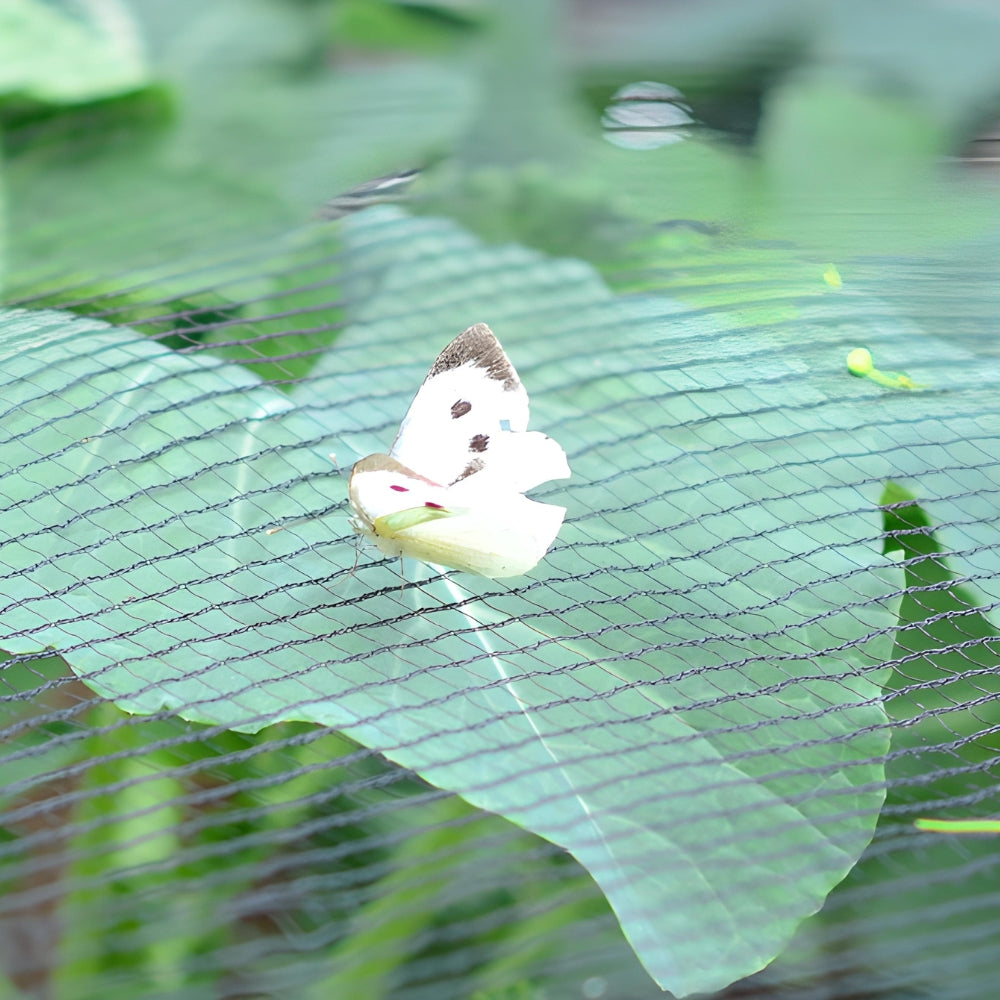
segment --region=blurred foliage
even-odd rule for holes
[[[48,3],[43,0],[22,0],[16,3],[6,3],[0,13],[0,93],[7,107],[19,99],[45,105],[70,107],[140,89],[150,83],[150,68],[144,61],[141,42],[127,9],[113,0],[109,3]]]
[[[5,843],[0,844],[0,878],[5,896],[17,900],[2,913],[4,971],[28,994],[50,976],[56,997],[86,997],[99,982],[112,997],[122,976],[121,996],[216,995],[217,989],[283,997],[292,986],[303,996],[388,996],[400,983],[407,964],[467,950],[466,984],[510,981],[509,976],[538,976],[576,921],[600,921],[610,946],[619,935],[605,903],[581,874],[568,877],[561,856],[511,826],[431,789],[339,736],[304,724],[280,724],[253,736],[185,724],[174,718],[130,717],[94,700],[54,661],[7,666],[3,680],[35,695],[5,717],[5,733],[20,729],[25,735],[6,741]],[[495,888],[470,899],[462,886],[488,863]],[[68,703],[76,706],[65,725],[46,728],[45,715]],[[318,936],[329,946],[304,953],[295,940]],[[38,694],[39,670],[45,670],[49,694]],[[619,960],[628,953],[618,939]]]
[[[695,309],[726,310],[764,335],[831,293],[818,277],[833,259],[849,288],[871,291],[869,323],[903,312],[951,343],[994,354],[998,253],[995,177],[964,172],[946,160],[998,112],[1000,15],[991,5],[861,0],[729,0],[686,5],[502,3],[394,3],[389,0],[61,0],[21,0],[0,9],[2,283],[7,301],[60,306],[137,327],[181,350],[200,343],[284,386],[305,376],[345,324],[349,304],[339,290],[340,233],[311,217],[327,199],[378,174],[427,165],[411,210],[455,217],[492,243],[514,242],[591,261],[616,291],[666,290]],[[3,897],[0,997],[473,996],[483,1000],[581,996],[580,964],[561,965],[586,926],[591,996],[659,996],[628,950],[601,895],[557,850],[428,786],[333,732],[289,722],[250,736],[160,716],[134,718],[94,699],[59,660],[17,657],[4,664]],[[923,497],[891,484],[882,499],[887,552],[897,554],[907,578],[889,707],[895,722],[888,804],[871,851],[781,962],[732,995],[976,997],[992,981],[1000,878],[994,843],[912,832],[914,815],[996,812],[997,633],[974,581],[959,572]],[[610,147],[599,134],[599,113],[620,84],[647,77],[680,87],[707,129],[689,143],[640,154]]]

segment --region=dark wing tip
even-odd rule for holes
[[[512,391],[520,384],[516,371],[497,339],[486,323],[477,323],[459,334],[439,355],[430,370],[428,378],[462,365],[471,364],[486,370],[489,377],[504,383],[505,390]]]

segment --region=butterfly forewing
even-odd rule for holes
[[[477,324],[460,335],[439,355],[409,408],[390,452],[401,463],[442,485],[450,485],[489,468],[500,451],[500,435],[526,431],[529,413],[528,396],[512,365],[493,334],[485,324]]]

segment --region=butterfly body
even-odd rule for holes
[[[440,353],[408,410],[389,454],[374,454],[358,462],[352,471],[349,490],[354,530],[375,543],[386,555],[407,557],[492,578],[520,575],[532,569],[544,556],[562,524],[565,508],[530,500],[523,492],[543,482],[571,475],[564,451],[555,441],[541,433],[527,431],[529,409],[527,393],[496,338],[485,324],[477,324],[461,334]]]

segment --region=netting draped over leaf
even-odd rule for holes
[[[848,375],[843,359],[863,328],[865,301],[801,288],[796,319],[754,329],[656,297],[615,297],[589,266],[512,247],[487,248],[453,224],[383,209],[344,221],[344,288],[351,324],[297,385],[282,393],[210,350],[179,352],[127,331],[54,313],[13,312],[4,316],[5,438],[4,647],[21,657],[56,651],[87,684],[125,710],[251,732],[276,723],[318,722],[570,851],[598,883],[640,959],[662,985],[677,993],[716,989],[768,962],[851,868],[870,839],[882,800],[889,725],[882,703],[906,565],[885,556],[881,500],[887,480],[905,483],[948,528],[949,558],[965,580],[989,594],[996,585],[995,553],[982,544],[983,507],[998,470],[986,443],[998,429],[981,363],[946,345],[908,337],[897,325],[864,332],[875,355],[906,349],[907,366],[931,385],[917,394],[892,393]],[[347,528],[341,467],[385,447],[436,350],[461,327],[488,319],[530,387],[533,421],[566,447],[574,478],[540,492],[570,508],[559,542],[531,577],[506,584],[408,566],[405,585],[396,564],[355,546]],[[44,777],[29,767],[18,788],[34,788]]]
[[[1000,369],[997,223],[995,125],[959,148],[993,114],[1000,16],[986,4],[617,4],[490,0],[21,0],[0,7],[0,869],[0,1000],[285,1000],[630,1000],[708,992],[722,998],[966,1000],[995,994],[998,879]],[[494,328],[531,394],[532,424],[565,447],[573,475],[530,491],[568,514],[551,552],[525,577],[495,581],[384,558],[350,531],[346,480],[357,458],[385,450],[437,351],[476,321]],[[632,140],[615,144],[611,119],[624,109]]]

